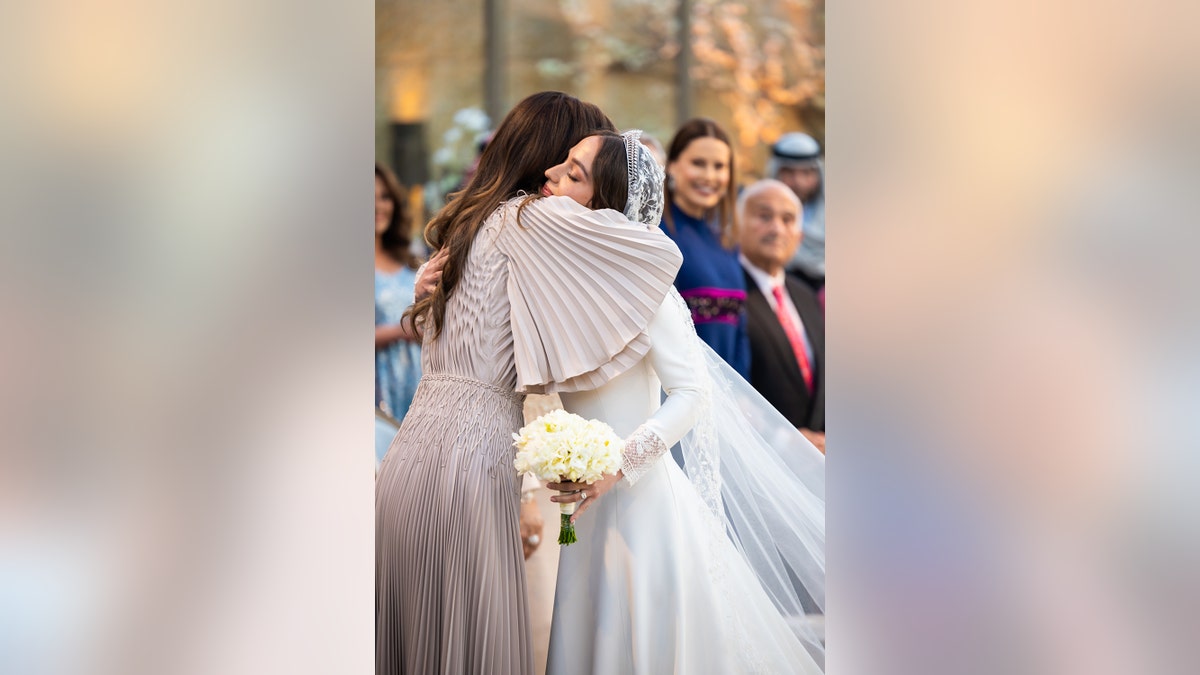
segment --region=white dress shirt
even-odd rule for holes
[[[739,259],[743,267],[751,276],[772,309],[777,315],[779,310],[774,295],[774,288],[782,286],[785,310],[798,328],[803,340],[806,354],[810,364],[813,363],[813,356],[812,347],[802,320],[791,299],[785,283],[786,276],[782,270],[776,275],[772,275],[751,263],[743,254],[739,254]]]

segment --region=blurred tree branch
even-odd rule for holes
[[[786,110],[811,120],[814,112],[823,113],[825,89],[824,0],[767,0],[751,5],[729,0],[694,0],[692,15],[693,80],[716,93],[731,109],[737,142],[743,152],[759,144],[771,142],[789,128]],[[564,19],[578,40],[574,63],[546,59],[540,66],[544,71],[578,78],[584,86],[611,71],[670,73],[671,61],[680,47],[673,5],[649,0],[612,0],[605,9],[584,0],[559,0]],[[814,130],[822,137],[824,129]]]

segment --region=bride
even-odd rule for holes
[[[663,208],[662,171],[632,131],[621,136],[607,132],[589,136],[572,148],[567,161],[548,170],[538,209],[520,208],[518,234],[505,238],[508,256],[539,261],[523,268],[537,271],[539,294],[509,292],[519,391],[559,394],[567,411],[606,422],[626,440],[622,472],[593,484],[553,484],[556,502],[580,502],[574,518],[579,542],[561,549],[547,670],[550,674],[701,673],[819,673],[824,665],[823,645],[810,620],[824,605],[824,457],[697,337],[685,304],[669,283],[615,276],[610,265],[597,265],[574,253],[570,240],[581,206],[593,208],[591,222],[629,220],[656,229]],[[612,235],[590,255],[637,256],[633,243]],[[583,305],[605,307],[612,321],[571,312],[573,295],[592,299]],[[668,455],[675,444],[681,447],[684,469]]]

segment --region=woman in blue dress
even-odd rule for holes
[[[375,167],[375,284],[376,406],[397,420],[401,420],[407,411],[421,375],[421,341],[411,328],[401,324],[402,313],[414,302],[414,287],[419,260],[410,251],[412,225],[404,195],[397,180],[390,170],[377,163]]]
[[[746,328],[745,281],[736,246],[734,163],[732,147],[725,131],[712,119],[695,118],[682,125],[670,144],[667,160],[666,198],[669,208],[665,209],[661,226],[674,241],[683,255],[683,263],[674,282],[676,287],[689,306],[697,333],[706,343],[743,377],[749,378],[750,353]]]

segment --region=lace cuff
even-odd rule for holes
[[[638,427],[627,440],[623,452],[622,471],[624,475],[623,479],[630,486],[634,485],[654,464],[669,448],[662,438],[644,425]]]

